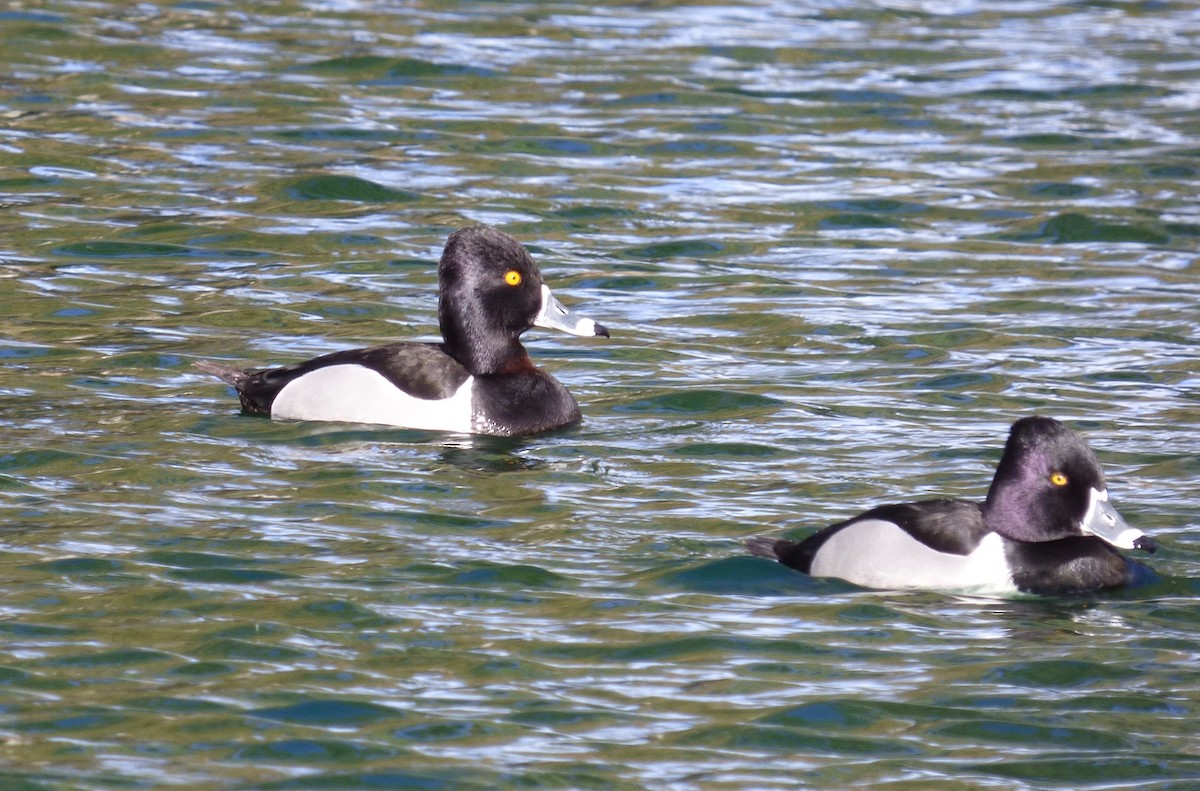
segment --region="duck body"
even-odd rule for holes
[[[1038,416],[1016,422],[985,503],[953,499],[932,500],[880,506],[821,530],[800,541],[755,537],[746,543],[752,554],[769,557],[812,576],[840,578],[868,588],[949,590],[988,593],[1072,594],[1120,587],[1141,581],[1150,570],[1120,554],[1114,547],[1154,551],[1155,543],[1125,522],[1110,504],[1100,464],[1080,437],[1060,422]]]
[[[830,526],[802,541],[751,538],[750,547],[753,553],[771,558],[812,576],[841,578],[867,588],[951,590],[1001,595],[1014,593],[1069,594],[1122,587],[1142,579],[1144,567],[1126,558],[1098,537],[1076,536],[1036,543],[1009,540],[989,528],[977,503],[959,500],[932,500],[878,507],[850,520]]]
[[[589,319],[575,317],[555,299],[525,249],[511,237],[487,226],[470,226],[450,236],[439,267],[439,322],[444,340],[440,343],[398,343],[335,352],[300,363],[271,369],[246,369],[210,361],[197,362],[197,367],[222,379],[237,390],[244,412],[280,419],[349,422],[503,436],[532,434],[577,423],[582,416],[574,398],[562,384],[532,363],[518,336],[534,325],[554,328],[581,336],[608,336],[607,329]]]

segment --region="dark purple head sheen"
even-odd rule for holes
[[[1083,534],[1082,524],[1095,498],[1108,496],[1105,480],[1099,461],[1083,439],[1065,424],[1051,418],[1036,416],[1019,420],[1013,425],[983,508],[984,517],[989,527],[1007,538],[1027,542],[1047,541]]]
[[[474,225],[459,230],[448,238],[439,266],[439,324],[447,352],[475,376],[506,374],[533,368],[519,337],[535,325],[586,337],[609,336],[608,330],[592,320],[574,314],[557,301],[543,281],[539,269],[525,248],[510,235],[485,225]]]
[[[542,303],[540,272],[525,248],[511,236],[488,226],[476,225],[460,229],[448,238],[439,266],[439,326],[448,351],[474,375],[495,374],[527,357],[518,337],[533,325]]]

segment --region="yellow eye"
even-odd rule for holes
[[[1068,479],[1062,472],[1053,472],[1049,479],[1052,484],[1059,487],[1067,485]]]
[[[522,281],[522,276],[517,270],[510,270],[505,273],[504,279],[506,283],[511,286],[518,286]]]

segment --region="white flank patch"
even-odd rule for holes
[[[282,389],[272,404],[271,418],[387,425],[421,429],[470,433],[471,427],[473,377],[469,377],[451,397],[439,400],[420,399],[405,393],[376,371],[356,364],[344,364],[323,367],[295,379]]]
[[[864,587],[883,589],[922,589],[1006,593],[1016,591],[1005,556],[1002,538],[996,533],[989,533],[971,554],[965,556],[939,552],[914,539],[900,527],[886,520],[868,519],[841,530],[824,543],[815,556],[810,571],[813,576],[840,578]]]

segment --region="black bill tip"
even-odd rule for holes
[[[1149,537],[1145,536],[1142,536],[1134,540],[1133,545],[1133,549],[1140,550],[1150,553],[1154,553],[1158,547],[1156,541]]]

